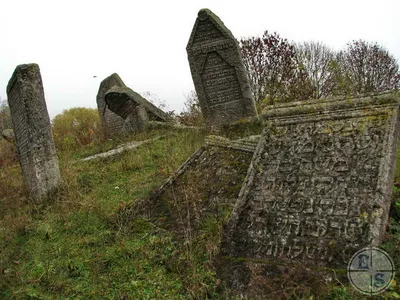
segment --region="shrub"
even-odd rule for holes
[[[177,117],[178,120],[181,124],[189,126],[202,126],[203,124],[203,117],[200,106],[199,100],[195,91],[191,91],[188,95],[185,96],[186,100],[184,104],[185,108]]]
[[[5,167],[13,164],[17,162],[17,154],[15,145],[6,141],[2,138],[1,134],[4,129],[11,129],[12,127],[10,112],[6,99],[0,98],[0,167]]]
[[[101,132],[99,115],[96,109],[78,107],[80,108],[72,108],[64,111],[60,114],[54,117],[52,123],[52,127],[55,144],[58,149],[67,151],[90,144],[95,141],[101,139]]]
[[[9,129],[13,128],[12,125],[10,112],[8,104],[6,99],[2,99],[0,96],[0,133],[5,129]]]
[[[6,167],[11,165],[17,162],[18,161],[16,148],[14,144],[6,141],[0,136],[0,167]]]

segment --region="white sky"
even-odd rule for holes
[[[207,7],[218,15],[237,38],[260,35],[266,30],[278,32],[281,36],[295,42],[310,41],[321,41],[337,50],[344,47],[346,43],[354,39],[377,41],[400,61],[400,0],[338,0],[334,1],[312,0],[275,0],[247,1],[219,0],[188,0],[184,1],[172,0],[115,0],[111,1],[93,0],[44,1],[40,0],[0,0],[0,98],[6,98],[6,86],[16,66],[25,63],[38,63],[41,69],[48,110],[51,118],[68,108],[81,106],[95,108],[97,90],[102,79],[117,71],[127,86],[139,93],[149,92],[166,101],[171,110],[181,111],[187,93],[194,88],[187,59],[186,46],[199,9]]]

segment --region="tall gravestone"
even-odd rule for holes
[[[384,93],[379,95],[352,99],[338,99],[291,103],[268,108],[262,116],[266,121],[266,126],[254,155],[245,181],[227,228],[226,237],[222,244],[223,255],[250,259],[244,266],[251,265],[250,261],[273,263],[296,261],[310,266],[335,267],[345,267],[352,254],[365,247],[379,245],[382,240],[388,219],[396,158],[398,131],[398,111],[400,99],[398,93]],[[238,282],[240,275],[250,271],[251,267],[244,271],[233,274],[232,282]]]
[[[98,93],[96,98],[100,119],[104,134],[105,138],[110,138],[121,133],[125,121],[122,117],[108,109],[107,104],[106,106],[105,96],[108,90],[115,86],[120,87],[126,87],[126,86],[118,74],[114,73],[103,80],[100,85]]]
[[[32,198],[38,202],[42,199],[47,197],[59,184],[61,180],[58,161],[52,135],[50,121],[45,101],[42,80],[38,64],[26,64],[17,66],[7,86],[7,92],[8,100],[18,153],[23,177]]]
[[[252,94],[248,77],[243,64],[238,44],[231,32],[216,15],[206,8],[199,11],[187,47],[187,53],[193,80],[203,114],[207,123],[212,126],[218,126],[235,122],[245,118],[253,117],[257,115],[255,104]]]

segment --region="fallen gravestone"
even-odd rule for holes
[[[121,78],[120,78],[118,74],[114,73],[103,80],[100,85],[96,100],[98,108],[100,119],[105,137],[110,138],[121,133],[125,120],[121,117],[108,109],[105,100],[105,95],[107,91],[111,88],[115,86],[124,87],[125,85]]]
[[[119,213],[121,218],[117,223],[127,224],[139,217],[153,220],[157,226],[166,229],[172,229],[178,238],[183,238],[188,231],[194,240],[196,235],[204,234],[202,227],[206,225],[211,216],[219,216],[218,220],[223,222],[225,216],[230,214],[239,192],[255,149],[257,137],[232,141],[221,137],[209,136],[202,147],[195,152],[166,182],[149,197],[136,201]]]
[[[14,131],[11,129],[5,129],[4,131],[3,129],[2,136],[5,140],[9,142],[14,143],[15,139]]]
[[[134,110],[132,114],[127,117],[124,124],[123,129],[122,129],[124,133],[138,133],[144,131],[149,123],[149,117],[147,111],[142,105],[134,106]]]
[[[207,123],[212,126],[218,126],[235,122],[247,118],[257,116],[257,113],[247,74],[243,64],[238,44],[231,32],[216,15],[206,8],[199,11],[199,12],[187,46],[187,50],[190,67],[193,80],[203,114]]]
[[[122,153],[126,151],[135,149],[141,146],[159,139],[163,137],[164,136],[160,136],[142,141],[131,142],[126,144],[123,144],[114,149],[110,150],[109,151],[97,154],[78,160],[77,162],[84,161],[88,161],[100,158],[107,158]]]
[[[221,250],[222,257],[240,258],[241,262],[225,268],[222,275],[231,287],[239,289],[245,286],[254,288],[268,272],[266,266],[293,262],[305,264],[306,268],[315,267],[331,267],[344,268],[353,254],[364,247],[380,245],[388,220],[396,156],[398,129],[398,109],[400,100],[397,93],[383,93],[378,95],[351,99],[338,99],[298,102],[269,107],[262,116],[266,121],[266,127],[261,137],[226,231]]]
[[[124,119],[125,121],[123,129],[124,133],[138,132],[142,131],[148,121],[171,122],[174,120],[167,114],[137,93],[125,86],[121,87],[115,86],[109,89],[105,95],[105,99],[107,106],[107,108]]]
[[[14,131],[16,144],[23,177],[32,198],[38,202],[42,199],[48,197],[51,192],[56,189],[61,180],[58,161],[52,135],[50,121],[45,101],[42,80],[38,64],[26,64],[17,66],[7,86],[7,92],[8,100]]]

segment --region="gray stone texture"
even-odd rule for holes
[[[120,116],[124,119],[127,119],[130,115],[134,113],[137,106],[143,107],[147,112],[149,116],[149,120],[155,121],[168,122],[173,121],[171,117],[160,109],[144,98],[139,94],[135,92],[131,89],[125,86],[114,86],[106,92],[105,99],[108,109],[109,109]]]
[[[114,73],[103,80],[100,85],[96,100],[97,100],[97,104],[104,135],[107,138],[111,138],[121,133],[125,120],[121,117],[115,113],[108,109],[105,100],[105,95],[108,90],[115,86],[124,87],[125,85],[121,78],[120,78],[118,74]]]
[[[262,116],[266,121],[266,126],[258,144],[222,242],[221,255],[245,258],[243,270],[235,274],[251,273],[251,261],[274,263],[296,261],[310,266],[345,267],[351,255],[363,247],[380,245],[388,220],[395,165],[398,134],[398,110],[400,98],[396,91],[377,95],[350,99],[340,98],[283,104],[267,108]],[[231,277],[229,281],[237,287],[242,279],[229,271]],[[254,278],[263,274],[251,274],[245,279]]]
[[[210,135],[205,138],[205,143],[208,145],[222,147],[230,149],[245,151],[253,153],[255,150],[260,138],[260,135],[254,135],[239,139],[235,140],[230,140],[230,139],[219,136]]]
[[[7,86],[7,92],[8,100],[14,131],[16,144],[23,177],[32,199],[38,202],[43,199],[48,197],[51,192],[56,189],[61,180],[58,161],[52,135],[50,121],[45,101],[42,80],[38,64],[26,64],[17,66]]]
[[[7,141],[11,143],[14,143],[15,142],[15,138],[14,131],[11,129],[6,129],[2,131],[2,137]]]
[[[187,47],[187,51],[192,77],[206,123],[213,127],[219,127],[220,125],[233,123],[237,121],[251,117],[257,116],[257,113],[247,74],[243,64],[238,44],[232,33],[214,13],[207,9],[202,9],[199,12],[190,37]]]
[[[100,158],[108,158],[124,152],[127,151],[135,149],[141,146],[157,140],[164,137],[165,136],[160,136],[142,141],[137,141],[124,144],[121,145],[116,148],[113,149],[106,152],[101,153],[97,154],[81,159],[75,162],[88,161],[89,161]]]
[[[149,120],[149,117],[147,111],[142,105],[137,105],[134,109],[133,113],[128,116],[126,120],[124,125],[123,130],[126,133],[136,133],[143,132],[148,124]]]

